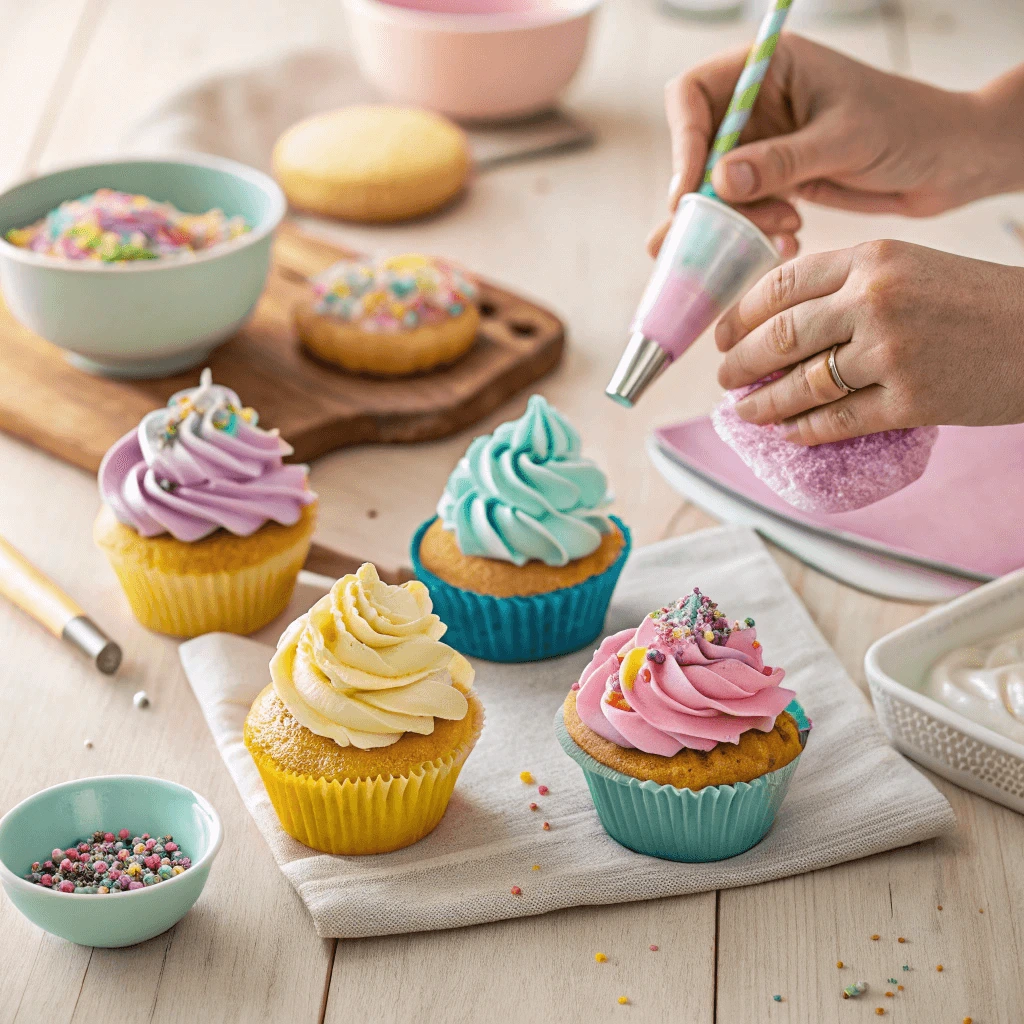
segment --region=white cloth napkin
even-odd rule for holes
[[[269,647],[237,636],[211,634],[183,644],[180,657],[215,740],[243,798],[285,874],[303,899],[321,936],[350,938],[465,926],[581,905],[634,901],[761,882],[817,869],[934,837],[954,827],[953,811],[938,791],[887,744],[868,705],[753,531],[725,526],[637,550],[625,568],[609,613],[608,631],[638,623],[644,614],[699,586],[731,617],[753,616],[769,663],[786,667],[785,685],[794,690],[815,724],[787,798],[771,832],[758,846],[736,858],[709,864],[679,864],[639,855],[618,845],[602,830],[579,768],[560,749],[552,731],[554,713],[591,655],[591,650],[544,662],[512,666],[476,661],[476,687],[488,714],[483,736],[466,763],[445,818],[431,835],[409,848],[379,857],[349,858],[317,854],[289,837],[281,828],[241,736],[249,703],[268,681]],[[304,578],[301,599],[310,604],[331,582],[321,577]],[[532,771],[536,785],[521,783],[522,770]],[[538,783],[550,788],[546,796],[537,794]]]

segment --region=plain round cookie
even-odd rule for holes
[[[465,186],[470,168],[470,157],[465,134],[451,121],[429,111],[385,105],[360,105],[316,115],[294,125],[279,138],[273,152],[273,171],[291,204],[317,214],[361,222],[383,222],[403,220],[427,214],[453,199]]]

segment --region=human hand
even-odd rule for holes
[[[976,93],[951,92],[875,69],[797,35],[783,33],[738,148],[719,159],[711,179],[719,198],[739,209],[771,236],[785,259],[795,254],[799,216],[788,199],[795,197],[846,210],[923,216],[934,214],[982,196],[1019,187],[1024,161],[1024,139],[1005,127],[1024,114],[1024,65]],[[667,85],[666,106],[671,135],[674,173],[669,192],[669,206],[674,210],[682,194],[699,188],[709,147],[747,56],[738,50],[709,59]],[[650,236],[649,247],[656,252],[665,232],[661,228]]]
[[[1024,269],[965,258],[903,242],[882,240],[847,249],[799,257],[772,270],[720,319],[715,331],[716,344],[725,354],[717,379],[729,390],[752,384],[779,370],[788,372],[738,401],[735,412],[755,424],[784,423],[788,440],[808,446],[890,429],[936,424],[990,425],[1024,422]],[[847,395],[833,380],[827,356],[836,344],[835,366],[843,383],[856,391]]]

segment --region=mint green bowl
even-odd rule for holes
[[[270,264],[272,236],[287,207],[279,186],[269,176],[232,160],[197,155],[162,159],[125,159],[64,169],[27,181],[0,194],[0,287],[9,310],[25,327],[67,351],[69,360],[89,372],[126,378],[165,377],[202,362],[212,349],[236,332],[248,318],[264,287]],[[241,215],[252,228],[244,236],[195,255],[118,263],[63,260],[16,247],[5,240],[7,230],[34,222],[64,202],[103,187],[138,193],[194,214],[219,207],[228,216]]]
[[[209,802],[183,785],[145,776],[111,775],[71,781],[44,790],[24,800],[0,818],[0,881],[9,899],[24,916],[44,930],[78,944],[101,947],[119,947],[140,943],[167,930],[184,916],[200,896],[224,836],[220,818]],[[33,861],[47,859],[51,850],[90,836],[97,828],[114,829],[126,827],[134,834],[171,835],[193,862],[182,874],[143,889],[109,894],[79,894],[55,892],[23,879]]]
[[[653,857],[684,862],[710,862],[736,856],[760,842],[770,830],[796,770],[801,755],[783,767],[753,780],[730,785],[708,786],[698,791],[637,779],[598,762],[578,746],[566,730],[561,707],[555,717],[555,734],[564,751],[581,767],[600,820],[607,833],[622,846]],[[795,718],[804,747],[812,724],[795,698],[785,709]]]

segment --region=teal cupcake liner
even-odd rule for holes
[[[555,734],[566,753],[581,766],[602,826],[615,841],[636,852],[664,859],[688,862],[718,861],[741,854],[761,841],[770,830],[801,756],[781,768],[751,781],[729,785],[709,786],[696,791],[634,778],[601,764],[578,746],[565,729],[562,707],[555,716]],[[811,726],[801,706],[794,699],[786,709],[796,720],[804,746]]]
[[[428,587],[435,612],[448,627],[443,641],[465,655],[503,663],[527,662],[560,656],[580,649],[591,643],[600,635],[613,591],[631,547],[630,531],[620,520],[611,516],[626,541],[616,561],[605,571],[571,587],[531,596],[497,597],[475,593],[449,584],[424,567],[419,556],[421,540],[435,519],[426,520],[417,530],[411,545],[411,556],[416,577]]]

